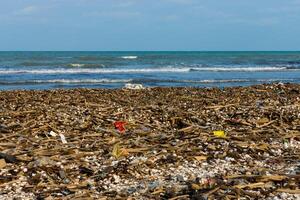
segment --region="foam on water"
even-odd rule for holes
[[[191,70],[188,68],[171,68],[165,67],[167,68],[156,68],[136,69],[51,69],[31,70],[0,70],[0,74],[86,74],[91,73],[91,74],[112,73],[145,73],[166,72],[188,72]]]
[[[75,67],[84,67],[85,65],[86,64],[73,63],[69,64],[68,65],[68,66]]]
[[[1,82],[0,80],[0,84],[7,85],[33,84],[45,84],[49,83],[66,84],[88,84],[109,83],[149,83],[153,82],[176,83],[183,83],[204,84],[229,83],[237,83],[242,82],[240,83],[255,82],[273,82],[290,81],[294,81],[297,79],[218,79],[196,80],[184,80],[152,79],[119,79],[49,79],[45,80],[33,80],[19,81]]]
[[[192,68],[189,70],[194,71],[215,71],[224,72],[229,71],[227,72],[235,71],[239,71],[243,72],[243,71],[247,72],[251,72],[268,71],[278,71],[293,70],[297,70],[296,68],[278,67],[208,67],[204,68]]]
[[[20,81],[2,82],[0,80],[0,84],[11,84],[9,85],[16,84],[39,84],[54,83],[71,84],[90,83],[94,84],[99,83],[128,83],[132,82],[132,79],[52,79],[48,80],[32,80]]]
[[[114,88],[121,87],[126,83],[141,84],[147,87],[151,86],[191,86],[195,87],[212,86],[243,86],[277,81],[286,82],[300,83],[300,52],[126,52],[121,52],[0,52],[0,90],[12,88],[17,89],[43,89],[59,87],[59,88],[94,87]]]
[[[0,74],[84,74],[89,73],[93,74],[110,73],[155,73],[164,72],[175,73],[195,71],[202,71],[223,72],[249,72],[272,71],[285,71],[290,70],[288,71],[296,70],[300,71],[300,68],[294,69],[296,68],[276,67],[251,67],[237,68],[231,67],[225,68],[217,68],[213,67],[207,68],[195,68],[183,67],[179,68],[171,67],[164,67],[160,68],[149,68],[137,69],[131,68],[133,69],[65,69],[61,68],[53,69],[46,69],[34,70],[30,69],[18,70],[0,70]],[[74,66],[78,67],[83,65],[74,64]]]
[[[137,59],[139,57],[137,56],[123,56],[120,58],[127,59]]]

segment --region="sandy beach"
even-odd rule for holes
[[[245,87],[209,88],[148,88],[136,90],[120,89],[111,90],[107,89],[34,90],[30,91],[0,91],[0,199],[174,199],[300,199],[300,85],[279,83]]]

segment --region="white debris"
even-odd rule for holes
[[[50,135],[54,137],[58,136],[57,135],[54,131],[50,131],[49,135]]]
[[[64,135],[60,133],[59,135],[60,135],[61,140],[63,144],[66,144],[67,142]]]
[[[129,83],[125,84],[125,89],[135,89],[133,90],[140,89],[144,89],[143,85],[141,84],[134,84]]]

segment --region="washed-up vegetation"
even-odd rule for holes
[[[93,89],[53,90],[45,91],[0,91],[0,199],[22,198],[26,199],[184,199],[300,199],[300,85],[288,84],[270,84],[245,87],[200,89],[194,88],[149,88],[136,90],[124,89],[113,90]]]

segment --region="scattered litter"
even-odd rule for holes
[[[123,156],[127,156],[129,154],[127,150],[123,148],[120,147],[119,143],[115,144],[112,151],[112,155],[116,158],[118,159],[119,158]]]
[[[54,137],[58,136],[57,135],[54,131],[50,131],[49,134],[50,135]]]
[[[125,85],[125,89],[134,89],[132,90],[144,89],[143,85],[141,84],[134,84],[128,83],[126,84]]]
[[[212,199],[275,199],[294,200],[300,198],[300,162],[299,158],[300,146],[300,85],[292,84],[268,84],[245,87],[221,88],[154,88],[142,90],[125,90],[83,89],[36,91],[0,91],[0,190],[0,199],[52,199]]]
[[[59,135],[61,140],[63,144],[66,144],[67,142],[65,137],[61,132]]]
[[[226,138],[226,135],[224,131],[213,131],[214,136],[221,138]]]
[[[126,131],[125,126],[127,123],[123,121],[118,121],[114,122],[115,129],[117,129],[120,133],[124,133]]]
[[[3,169],[6,165],[5,159],[0,159],[0,169]]]
[[[17,163],[18,161],[18,160],[15,156],[4,153],[1,153],[0,151],[0,159],[4,159],[7,163]]]

